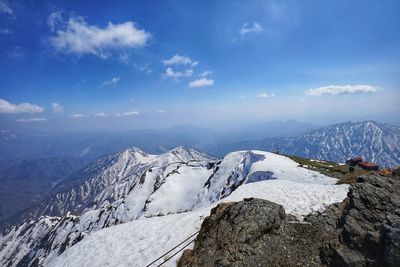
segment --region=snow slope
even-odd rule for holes
[[[82,180],[85,191],[91,193],[96,190],[94,181],[100,181],[102,190],[93,195],[94,199],[112,200],[111,203],[99,201],[93,208],[86,208],[80,216],[67,215],[62,217],[44,217],[27,225],[14,226],[6,235],[0,237],[0,265],[16,266],[18,262],[31,264],[35,262],[49,266],[141,266],[150,262],[197,230],[205,216],[209,214],[210,209],[222,201],[238,201],[245,197],[257,197],[273,201],[283,205],[288,213],[301,217],[313,211],[323,211],[327,205],[342,201],[346,196],[348,188],[346,185],[335,185],[336,180],[311,170],[299,167],[297,163],[284,156],[261,151],[241,151],[230,153],[222,160],[216,160],[192,149],[180,147],[159,156],[145,154],[135,149],[118,154],[111,164],[92,166],[97,172],[88,172],[92,176]],[[122,192],[116,196],[109,188]],[[50,220],[53,224],[43,224],[43,220]],[[127,189],[119,191],[117,189],[126,187],[126,183],[130,185]],[[79,188],[79,184],[75,184],[73,188]],[[90,206],[84,202],[79,205]],[[104,194],[112,197],[104,198]]]
[[[205,217],[209,215],[210,211],[217,203],[213,203],[207,207],[193,211],[157,217],[136,220],[131,222],[101,230],[92,234],[59,256],[46,262],[46,266],[78,266],[145,266],[175,246],[200,229],[201,223]],[[228,197],[218,202],[240,201],[244,198],[253,197],[265,199],[275,202],[284,206],[287,213],[293,214],[300,218],[314,211],[322,212],[328,205],[342,201],[347,195],[347,185],[307,184],[306,188],[303,183],[281,180],[271,180],[242,185]],[[174,266],[181,254],[180,252],[170,260],[166,266]],[[186,242],[168,254],[171,255],[186,244]],[[160,264],[164,260],[160,260],[155,263]]]

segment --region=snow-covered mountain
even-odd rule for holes
[[[284,205],[288,212],[300,217],[314,211],[321,211],[329,204],[343,200],[347,193],[347,185],[335,185],[336,179],[325,176],[317,172],[300,167],[297,163],[283,156],[261,151],[242,151],[230,153],[222,160],[215,159],[192,149],[179,147],[160,155],[150,155],[136,148],[98,159],[78,173],[74,179],[60,184],[56,193],[31,209],[21,217],[25,220],[14,226],[7,229],[0,238],[0,266],[71,266],[146,265],[153,258],[164,252],[196,230],[212,207],[221,201],[239,200],[245,197],[256,197],[268,199]],[[122,257],[113,253],[129,254],[126,258]]]
[[[382,166],[389,167],[395,167],[400,165],[400,127],[374,121],[365,121],[361,122],[349,122],[336,124],[294,137],[281,137],[252,141],[247,141],[239,143],[227,145],[217,148],[218,154],[241,149],[259,149],[269,151],[275,151],[278,149],[283,153],[301,156],[302,157],[324,160],[330,160],[338,162],[344,162],[349,158],[356,156],[362,156],[364,160],[376,162]]]
[[[207,162],[215,159],[195,150],[182,147],[177,147],[160,156],[152,155],[146,153],[137,148],[128,149],[118,153],[102,157],[89,164],[78,172],[74,174],[57,185],[53,194],[14,217],[8,221],[14,223],[25,219],[38,218],[45,215],[54,216],[61,216],[69,212],[73,214],[79,214],[85,210],[98,208],[120,199],[124,197],[138,185],[142,183],[147,175],[161,176],[156,178],[160,180],[162,175],[169,175],[170,167],[176,165],[178,168],[191,162]]]

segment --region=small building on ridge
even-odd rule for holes
[[[363,169],[366,170],[372,171],[376,171],[379,170],[379,165],[371,162],[362,162],[358,163],[358,166]]]

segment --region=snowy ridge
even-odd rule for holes
[[[95,251],[87,251],[87,247],[95,246],[98,251],[110,250],[104,243],[122,242],[132,256],[123,261],[122,265],[145,265],[151,257],[168,249],[172,241],[183,239],[185,234],[195,231],[212,207],[220,201],[231,201],[253,196],[271,200],[284,205],[287,210],[300,218],[312,211],[322,211],[327,205],[343,200],[347,193],[347,185],[334,185],[336,180],[310,170],[299,167],[297,163],[283,156],[261,151],[242,151],[230,153],[222,160],[217,160],[192,149],[179,147],[159,156],[147,154],[137,149],[130,149],[97,161],[100,165],[92,164],[83,171],[88,177],[80,177],[72,187],[56,194],[65,196],[64,201],[71,203],[69,207],[77,216],[64,213],[63,217],[42,217],[29,224],[24,224],[10,228],[6,234],[0,237],[0,265],[16,266],[18,262],[51,266],[88,266],[95,262],[95,266],[116,265],[118,262],[110,262],[104,257],[94,255]],[[185,220],[189,222],[184,230],[174,232],[163,224],[169,221],[176,225],[178,220]],[[129,239],[120,242],[115,237],[124,235],[125,229],[130,229]],[[145,238],[142,233],[150,234],[145,225],[165,240],[152,236]],[[109,233],[113,232],[110,237],[105,237],[103,233]],[[46,205],[56,205],[48,200]],[[59,196],[51,199],[58,202]],[[81,262],[82,257],[87,260]]]
[[[376,162],[384,166],[394,167],[400,164],[400,128],[387,124],[370,121],[365,122],[336,124],[323,130],[312,132],[304,136],[304,142],[311,143],[316,143],[318,139],[320,144],[324,144],[318,153],[316,158],[323,159],[331,159],[343,162],[345,159],[356,156],[363,156],[365,160]]]
[[[365,160],[376,162],[384,166],[394,167],[400,164],[400,128],[388,124],[371,121],[350,123],[343,123],[334,125],[321,130],[314,131],[299,138],[297,138],[292,142],[311,144],[320,144],[317,151],[308,150],[303,150],[301,154],[306,157],[310,157],[314,155],[318,159],[328,159],[343,162],[350,157],[359,156],[363,156]]]
[[[145,171],[153,166],[167,166],[174,163],[185,164],[192,161],[205,160],[212,160],[214,159],[192,149],[178,147],[160,155],[149,155],[137,148],[132,148],[113,155],[109,155],[98,159],[69,178],[63,183],[58,184],[54,191],[55,193],[21,214],[17,220],[36,218],[47,215],[56,216],[62,216],[69,212],[75,214],[79,214],[85,210],[96,209],[123,198],[133,188]]]
[[[334,124],[296,137],[284,137],[270,138],[262,140],[248,141],[234,145],[235,149],[242,148],[251,148],[271,151],[275,151],[278,149],[283,153],[309,158],[339,162],[343,162],[352,157],[361,156],[367,161],[371,161],[379,164],[383,167],[397,167],[400,163],[400,127],[374,121],[364,121],[362,122],[350,122]]]

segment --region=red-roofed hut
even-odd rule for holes
[[[371,171],[375,171],[379,170],[379,165],[372,162],[361,162],[357,164],[362,168],[362,169]]]

